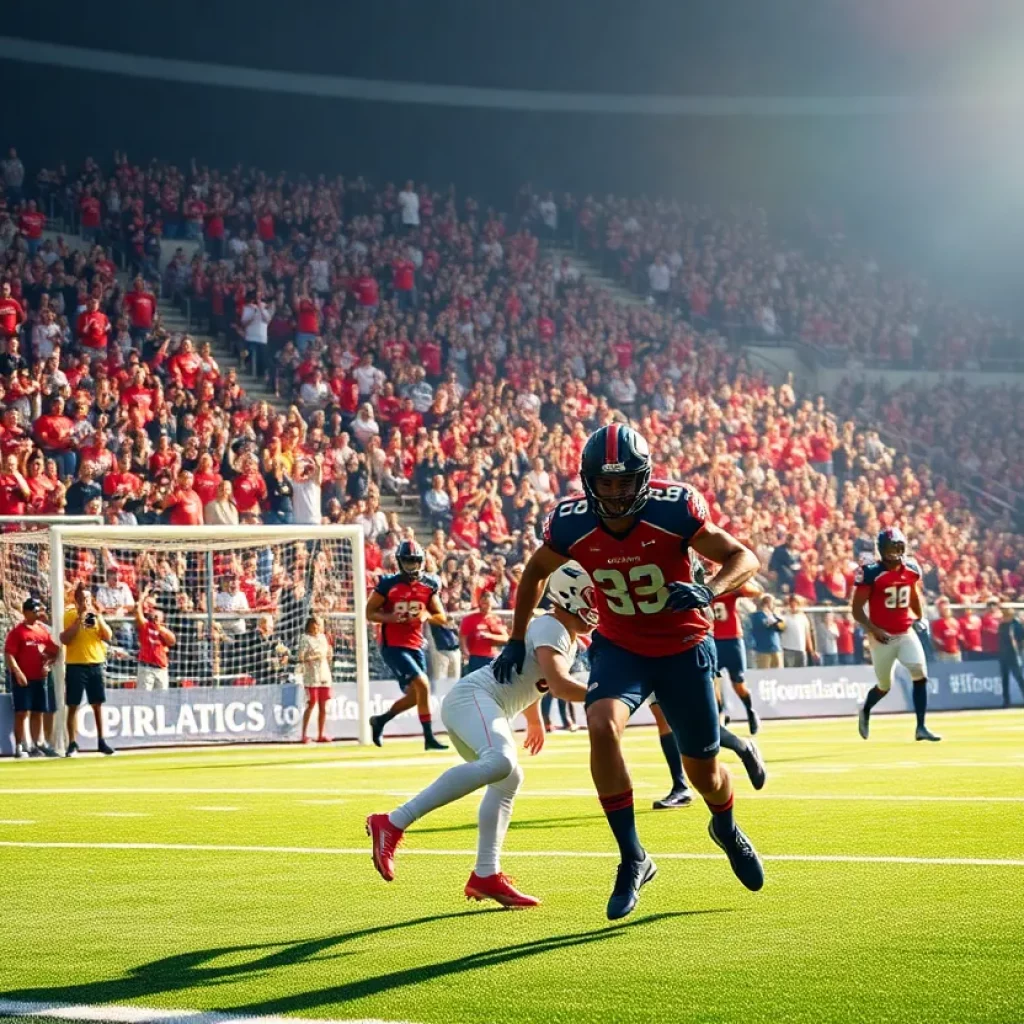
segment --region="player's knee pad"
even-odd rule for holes
[[[479,763],[486,769],[488,777],[488,784],[492,785],[506,780],[517,771],[518,765],[514,753],[500,749],[490,748],[479,757]]]

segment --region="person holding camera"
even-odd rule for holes
[[[65,611],[60,641],[65,648],[65,693],[68,740],[66,757],[74,757],[79,751],[76,734],[78,708],[84,695],[92,708],[96,723],[98,751],[106,756],[116,753],[105,741],[103,733],[102,706],[106,700],[104,673],[106,658],[106,645],[112,641],[112,630],[94,604],[92,594],[80,581],[73,591],[74,605]]]
[[[176,642],[176,635],[164,625],[164,615],[151,598],[151,588],[145,587],[134,609],[138,646],[137,684],[139,688],[148,691],[169,689],[169,652]]]

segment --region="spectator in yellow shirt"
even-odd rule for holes
[[[66,609],[60,640],[65,648],[65,691],[66,695],[68,743],[66,757],[74,757],[79,751],[76,734],[78,708],[85,696],[93,710],[97,729],[98,751],[106,756],[116,753],[105,741],[103,733],[102,706],[105,701],[105,688],[104,673],[107,645],[112,640],[112,631],[94,602],[92,594],[80,581],[73,591],[73,606]]]

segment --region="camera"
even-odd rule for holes
[[[83,619],[85,626],[89,628],[94,628],[98,622],[96,614],[92,612],[87,612]]]

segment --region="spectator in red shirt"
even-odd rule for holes
[[[148,472],[154,478],[164,470],[175,472],[180,460],[179,454],[171,445],[169,433],[164,432],[159,435],[157,442],[156,449],[148,460]]]
[[[108,317],[99,308],[99,299],[93,294],[87,301],[86,310],[77,317],[76,334],[81,344],[87,348],[95,350],[102,350],[106,348],[108,337],[111,327]]]
[[[46,220],[45,216],[37,210],[36,201],[30,200],[19,218],[19,229],[26,239],[29,256],[34,257],[40,247]]]
[[[180,381],[181,385],[186,391],[195,392],[203,366],[203,359],[195,350],[193,341],[188,335],[182,339],[179,351],[168,360],[168,370],[174,380]]]
[[[979,661],[985,657],[982,646],[983,620],[973,609],[968,609],[959,617],[960,627],[960,639],[962,652],[966,661]]]
[[[103,479],[103,493],[108,499],[117,497],[124,498],[138,497],[142,491],[142,478],[132,472],[132,458],[130,450],[120,452],[117,458],[116,467],[113,471],[106,474]]]
[[[78,462],[72,436],[73,423],[64,413],[64,400],[57,396],[50,401],[47,414],[36,420],[33,428],[35,439],[46,457],[54,460],[57,465],[60,479],[74,478]]]
[[[49,677],[50,667],[59,655],[59,648],[40,616],[44,605],[36,598],[30,597],[22,604],[23,620],[10,631],[5,640],[5,663],[11,674],[14,716],[15,757],[24,757],[36,751],[48,757],[58,756],[47,741],[52,730],[56,705],[52,681]],[[30,727],[26,734],[26,723]]]
[[[403,312],[415,309],[419,303],[415,284],[415,274],[416,268],[410,254],[410,250],[406,247],[403,254],[392,261],[392,283],[398,309]]]
[[[989,659],[998,659],[1000,653],[999,626],[1002,621],[1002,614],[999,601],[991,598],[987,603],[985,613],[982,617],[981,639],[983,655]]]
[[[357,302],[366,314],[373,317],[379,304],[379,286],[369,266],[364,266],[359,276],[353,284]]]
[[[84,193],[79,201],[80,221],[80,232],[82,237],[90,242],[94,240],[101,225],[101,200],[89,190]]]
[[[855,665],[854,650],[854,637],[855,625],[850,615],[844,614],[837,617],[836,624],[838,628],[838,634],[836,640],[839,665]]]
[[[165,690],[169,688],[169,651],[176,643],[176,635],[165,626],[162,611],[157,608],[150,596],[151,592],[148,586],[141,593],[134,609],[137,639],[139,644],[137,682],[140,690]]]
[[[221,474],[214,469],[213,456],[209,453],[204,451],[199,457],[197,466],[192,485],[195,492],[199,495],[204,507],[216,498],[219,485],[222,480]]]
[[[0,477],[0,516],[22,516],[26,514],[28,505],[32,497],[32,493],[25,478],[20,471],[18,456],[12,453],[3,456]]]
[[[297,320],[295,338],[295,343],[300,353],[305,354],[307,347],[319,337],[321,326],[321,315],[318,301],[313,297],[309,295],[308,291],[304,291],[299,300],[296,309]]]
[[[938,660],[948,662],[958,662],[962,661],[960,646],[961,624],[953,615],[949,600],[943,597],[938,600],[937,605],[939,617],[931,622],[931,633]]]
[[[0,338],[9,338],[17,335],[21,324],[25,322],[26,316],[24,308],[20,302],[12,296],[11,282],[4,280],[0,286]]]
[[[124,306],[129,316],[131,336],[136,345],[141,345],[148,337],[152,330],[157,306],[156,299],[152,292],[147,290],[143,277],[140,275],[135,278],[132,291],[126,294],[124,298]]]
[[[180,471],[177,477],[175,489],[169,494],[163,503],[163,510],[169,514],[169,523],[173,526],[198,526],[203,524],[203,512],[204,504],[200,496],[193,487],[194,481],[193,474],[188,471]]]
[[[479,595],[477,609],[471,612],[462,619],[459,632],[464,665],[468,673],[489,664],[497,654],[501,645],[507,641],[508,634],[500,618],[493,613],[494,601],[491,591],[484,589]]]
[[[267,499],[267,488],[254,454],[245,454],[241,462],[241,471],[231,482],[234,503],[239,516],[250,516],[259,514],[262,502]]]
[[[412,398],[404,398],[401,403],[401,409],[392,421],[394,426],[398,428],[404,440],[409,441],[414,440],[417,434],[424,424],[422,415],[414,409]]]

